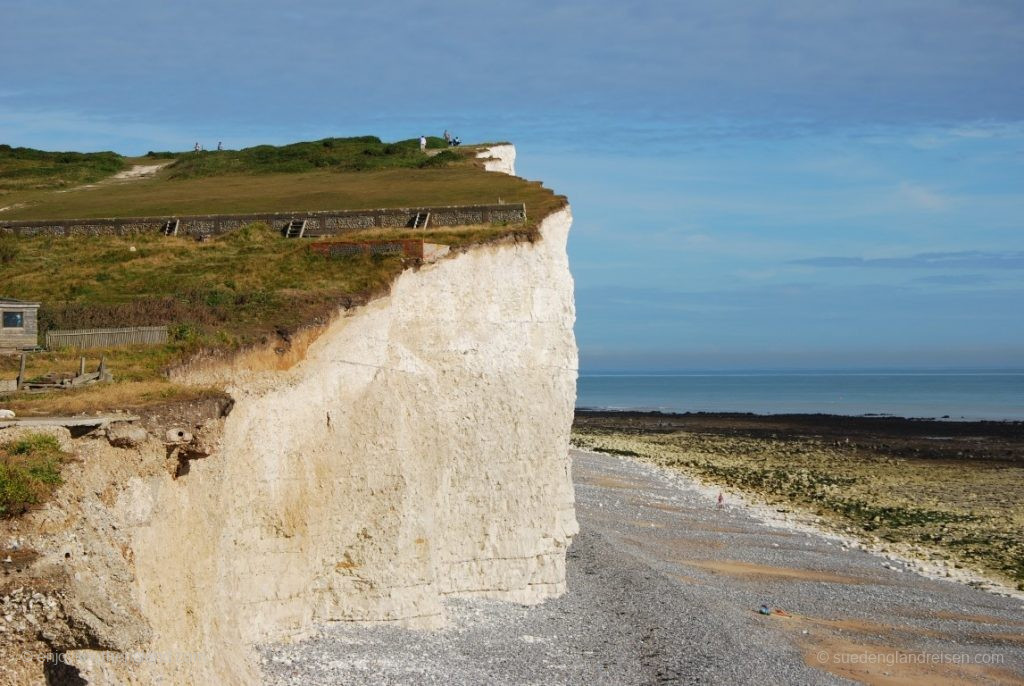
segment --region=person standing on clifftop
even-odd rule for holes
[[[447,144],[447,145],[451,146],[452,141],[452,137],[447,128],[444,132],[443,137]]]
[[[426,150],[427,140],[425,136],[421,135],[420,138],[419,143],[421,152]]]

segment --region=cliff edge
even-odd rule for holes
[[[64,485],[48,508],[28,515],[23,543],[42,553],[33,566],[65,581],[56,618],[40,632],[49,648],[64,654],[87,683],[255,683],[259,671],[249,646],[258,641],[301,636],[327,621],[394,622],[425,628],[443,625],[445,595],[483,595],[532,604],[565,591],[565,551],[576,531],[568,453],[577,372],[572,281],[565,248],[572,214],[567,206],[541,220],[538,240],[486,244],[401,274],[387,296],[336,316],[289,369],[279,370],[243,356],[217,366],[199,366],[182,377],[191,384],[222,383],[235,401],[228,414],[207,420],[187,447],[151,437],[120,449],[97,437],[73,441],[81,461],[68,467]],[[488,156],[494,169],[513,171],[514,146],[498,146]],[[165,658],[126,662],[109,658],[134,653]]]

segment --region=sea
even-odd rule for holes
[[[577,409],[656,410],[667,412],[746,412],[760,414],[817,413],[857,416],[888,416],[958,420],[1024,420],[1024,370],[880,371],[781,371],[634,373],[580,373],[577,389]]]

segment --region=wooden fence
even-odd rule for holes
[[[46,347],[51,350],[58,348],[72,348],[82,350],[144,344],[155,345],[167,343],[168,339],[168,331],[166,326],[152,326],[148,327],[113,328],[76,330],[52,330],[45,333]]]

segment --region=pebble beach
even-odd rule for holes
[[[675,470],[628,457],[573,450],[573,470],[581,531],[569,551],[568,593],[535,607],[473,598],[450,599],[448,628],[431,631],[338,623],[322,626],[315,636],[295,643],[264,645],[260,651],[266,684],[580,684],[729,683],[733,684],[960,683],[1018,684],[1024,682],[1024,601],[949,579],[931,578],[898,561],[849,544],[836,535],[795,521],[767,521],[764,512],[729,495],[719,506],[716,489]]]

